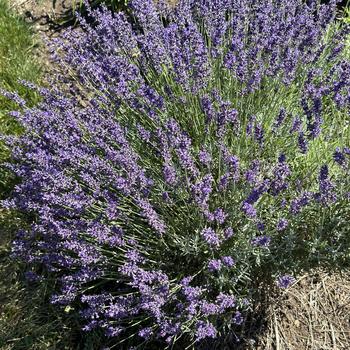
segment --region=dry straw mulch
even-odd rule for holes
[[[260,348],[266,350],[345,350],[350,349],[350,272],[339,274],[329,274],[320,270],[312,274],[305,275],[298,279],[296,284],[283,292],[281,296],[272,304],[269,306],[267,330],[261,340],[262,344]]]

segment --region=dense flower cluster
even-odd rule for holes
[[[326,6],[313,1],[289,0],[181,0],[174,9],[161,1],[131,0],[130,14],[112,13],[105,9],[90,11],[91,24],[80,18],[82,30],[69,32],[54,44],[54,58],[66,75],[58,77],[50,90],[39,89],[43,101],[36,107],[14,114],[26,128],[25,135],[10,140],[15,161],[10,167],[22,180],[15,190],[14,197],[3,204],[35,215],[31,229],[19,232],[13,248],[14,254],[34,266],[43,265],[48,274],[58,280],[61,287],[51,302],[63,305],[77,303],[86,322],[83,329],[103,328],[107,335],[118,340],[134,334],[137,343],[156,340],[172,344],[180,338],[189,342],[215,338],[240,325],[254,295],[254,285],[261,277],[284,288],[293,283],[292,272],[303,242],[314,237],[320,217],[324,218],[334,205],[348,201],[350,151],[345,144],[332,145],[333,130],[342,124],[332,116],[348,110],[350,103],[350,63],[343,58],[343,39],[349,28],[339,28],[328,45],[323,39],[335,14],[335,0]],[[317,149],[322,142],[331,139],[331,148],[323,152],[329,158],[318,160]],[[316,212],[314,222],[305,216]]]

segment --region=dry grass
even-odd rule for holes
[[[261,341],[261,349],[268,350],[335,350],[350,349],[350,272],[339,274],[329,274],[322,271],[318,271],[311,275],[302,276],[295,285],[283,292],[276,302],[269,306],[267,330]]]

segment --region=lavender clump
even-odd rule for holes
[[[292,277],[282,274],[281,268],[301,267],[304,259],[317,260],[320,222],[334,209],[343,205],[344,193],[349,193],[349,148],[341,143],[332,155],[322,151],[332,162],[321,166],[319,174],[314,175],[313,153],[316,144],[327,137],[328,110],[342,112],[350,106],[350,63],[343,57],[342,30],[336,33],[330,48],[322,41],[335,15],[334,3],[328,6],[299,0],[263,1],[214,0],[180,1],[174,8],[166,6],[163,1],[131,0],[129,13],[112,13],[105,8],[87,9],[91,23],[81,18],[80,32],[67,32],[62,39],[55,40],[52,50],[56,62],[73,76],[71,80],[59,74],[52,80],[50,90],[40,89],[41,102],[31,109],[15,94],[0,92],[18,103],[21,110],[11,113],[26,129],[22,136],[7,138],[14,162],[7,165],[20,179],[11,198],[1,202],[4,207],[32,214],[35,219],[31,226],[19,232],[13,245],[13,254],[28,264],[30,271],[43,271],[35,280],[40,284],[48,274],[57,279],[51,301],[58,305],[73,305],[78,308],[83,330],[101,329],[109,338],[130,339],[132,327],[136,347],[154,341],[169,345],[176,339],[185,339],[184,348],[195,341],[199,343],[241,325],[248,310],[247,295],[255,296],[260,291],[253,289],[263,277],[279,276],[276,282],[282,289],[292,283]],[[296,247],[305,250],[307,258],[295,255]],[[328,61],[329,68],[323,69],[322,56]],[[29,271],[27,278],[35,278]]]

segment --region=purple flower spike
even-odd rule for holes
[[[275,121],[274,128],[276,129],[281,127],[286,117],[286,110],[283,108],[281,108],[279,113]]]
[[[244,212],[247,217],[253,219],[257,217],[257,212],[253,205],[249,204],[250,203],[245,202],[242,207],[243,212]]]
[[[212,228],[205,228],[201,233],[201,235],[203,238],[210,246],[215,247],[219,247],[221,243],[221,242],[218,236]]]
[[[266,248],[267,247],[270,245],[271,239],[270,237],[263,235],[265,236],[259,236],[255,238],[252,240],[252,244],[253,246],[262,247]]]
[[[333,158],[335,162],[342,166],[345,164],[346,160],[345,156],[344,155],[339,147],[337,147],[333,155]]]
[[[215,210],[214,215],[215,219],[219,224],[223,224],[225,221],[228,215],[229,214],[227,214],[222,210],[224,209],[219,208]]]
[[[336,195],[334,190],[335,188],[334,184],[330,181],[329,176],[329,172],[328,167],[327,165],[323,165],[320,170],[319,177],[319,193],[316,194],[316,200],[317,200],[323,205],[327,205],[332,203],[336,201]]]
[[[222,262],[225,266],[230,267],[234,266],[235,262],[235,260],[230,256],[225,256],[221,258],[221,259]]]
[[[207,166],[210,164],[211,160],[212,160],[210,155],[207,151],[203,150],[202,149],[199,153],[199,159],[201,163]]]
[[[216,301],[219,306],[219,309],[221,313],[225,312],[227,309],[232,308],[236,305],[236,299],[234,296],[227,294],[221,292],[218,296],[217,295]]]
[[[279,276],[276,281],[277,286],[280,288],[286,289],[287,288],[292,284],[295,282],[295,278],[293,276],[289,275],[282,275],[284,276]]]
[[[29,282],[36,282],[40,280],[40,276],[39,276],[35,273],[31,271],[27,271],[26,273],[25,271],[25,279]]]
[[[199,341],[206,338],[216,338],[217,336],[217,331],[213,324],[207,321],[207,322],[202,321],[198,321],[197,324],[196,337],[196,341]]]
[[[225,239],[227,239],[231,238],[234,234],[234,232],[232,228],[230,227],[226,228],[224,231],[224,235]]]
[[[258,231],[263,232],[265,229],[265,224],[262,222],[258,222],[257,225],[257,229]]]
[[[299,135],[298,139],[298,143],[300,150],[303,154],[306,154],[308,150],[308,144],[303,132],[300,132]]]
[[[147,340],[152,336],[153,332],[151,328],[149,327],[141,329],[138,333],[139,336]]]
[[[282,231],[286,229],[288,225],[288,220],[284,218],[282,218],[277,222],[276,229],[278,231]]]
[[[208,270],[211,272],[216,272],[220,270],[222,266],[222,264],[220,260],[213,259],[208,262]]]
[[[239,311],[235,311],[237,312],[235,313],[232,320],[234,324],[239,325],[241,325],[242,324],[244,320],[243,317]]]

